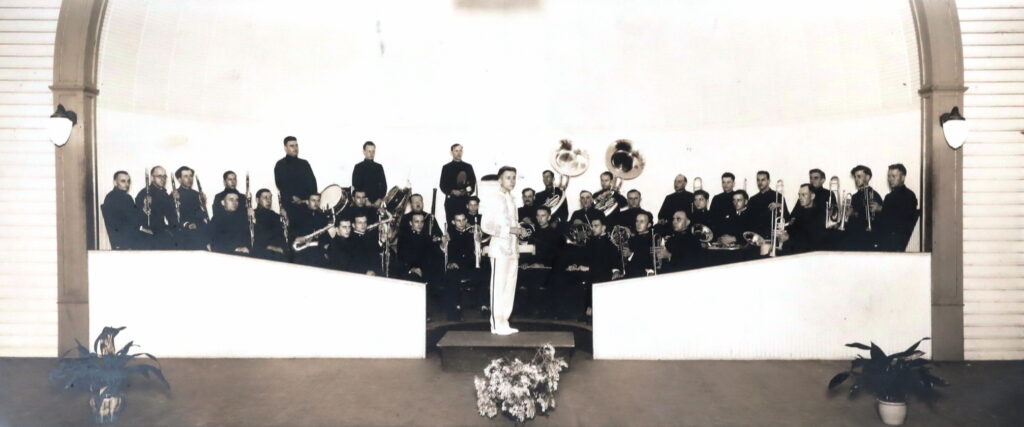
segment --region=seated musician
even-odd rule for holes
[[[344,219],[354,222],[356,215],[362,215],[367,218],[368,226],[376,223],[380,220],[378,207],[373,205],[367,196],[366,190],[354,189],[352,195],[352,205],[343,210],[338,219]]]
[[[423,214],[425,223],[425,228],[430,235],[434,238],[434,241],[439,243],[441,238],[445,231],[440,228],[435,218],[424,210],[424,203],[422,195],[418,194],[412,194],[409,198],[409,203],[410,211],[403,215],[399,226],[401,236],[409,232],[411,227],[410,223],[411,219],[414,214]]]
[[[603,217],[591,218],[592,237],[587,241],[587,263],[590,267],[590,283],[600,283],[618,279],[624,276],[621,268],[622,260],[620,251],[612,242]]]
[[[178,212],[180,216],[180,226],[177,235],[179,249],[192,250],[206,248],[209,242],[208,229],[209,220],[206,210],[206,199],[204,194],[193,189],[195,182],[195,171],[187,166],[182,166],[175,171],[175,176],[178,180],[179,185],[176,190],[172,192],[172,197],[178,200],[179,204]],[[241,205],[243,212],[246,206]]]
[[[591,284],[590,267],[588,256],[588,242],[592,233],[590,224],[583,224],[581,219],[576,221],[569,229],[565,236],[565,244],[556,256],[553,271],[552,293],[554,294],[554,313],[557,319],[564,320],[582,320],[589,303],[587,296]]]
[[[328,252],[328,259],[330,268],[341,271],[363,273],[365,272],[357,271],[355,263],[356,257],[355,241],[351,239],[353,226],[351,221],[342,219],[336,227],[336,232],[331,241]]]
[[[219,215],[215,216],[210,225],[210,238],[209,249],[215,252],[230,254],[250,254],[250,232],[247,214],[244,210],[239,210],[239,194],[235,192],[228,192],[221,201],[223,209]]]
[[[486,292],[481,292],[476,271],[476,258],[473,231],[469,226],[465,212],[458,211],[454,214],[452,220],[453,226],[447,237],[447,261],[445,277],[445,304],[448,320],[453,321],[462,321],[462,310],[461,303],[462,291],[464,287],[469,287],[476,291],[477,301],[476,307],[482,307],[488,304]]]
[[[672,215],[672,233],[666,237],[664,247],[658,249],[658,257],[663,260],[663,269],[667,272],[685,271],[702,266],[701,242],[691,231],[691,224],[685,210],[678,210]]]
[[[544,205],[538,205],[535,211],[536,224],[533,233],[523,242],[534,246],[534,253],[520,255],[520,265],[521,271],[518,278],[515,313],[520,313],[532,316],[548,316],[552,308],[550,304],[552,300],[550,291],[551,271],[554,265],[555,258],[564,242],[562,234],[555,226],[550,208]]]
[[[329,224],[330,219],[320,210],[320,195],[315,193],[309,195],[305,202],[305,206],[294,210],[296,216],[288,218],[293,227],[296,245],[308,244],[305,248],[295,251],[294,262],[299,264],[320,267],[325,266],[325,250],[330,241],[330,236],[325,232],[315,236],[310,236]]]
[[[213,201],[212,211],[212,215],[215,216],[223,210],[222,204],[220,203],[224,196],[232,190],[239,194],[239,207],[244,208],[248,207],[246,196],[238,193],[237,186],[237,176],[235,172],[229,170],[223,173],[222,178],[223,178],[224,190],[221,192],[216,194]]]
[[[395,269],[401,272],[400,277],[405,279],[440,286],[439,276],[443,258],[437,243],[435,243],[424,227],[425,214],[421,212],[411,214],[409,232],[399,237],[398,244],[397,258],[391,262],[399,261]],[[401,270],[396,269],[401,265]]]
[[[587,224],[591,224],[591,219],[600,217],[604,218],[605,216],[603,212],[594,207],[594,199],[592,193],[586,190],[580,191],[580,209],[573,212],[569,220],[570,224],[580,223]]]
[[[625,277],[630,278],[642,277],[655,274],[655,269],[652,250],[654,250],[656,242],[656,237],[651,229],[651,215],[647,212],[642,212],[636,216],[635,222],[636,234],[631,236],[626,247],[622,248],[622,252],[627,261]]]
[[[755,219],[753,231],[758,234],[767,238],[771,235],[773,226],[771,221],[773,213],[781,214],[788,219],[790,213],[788,206],[785,202],[784,198],[771,187],[771,181],[769,172],[761,170],[757,172],[756,179],[756,184],[758,189],[758,193],[750,197],[748,204],[748,211]]]
[[[708,209],[710,197],[709,193],[703,190],[698,190],[694,192],[694,198],[692,214],[689,218],[692,224],[698,224],[712,227],[710,212]]]
[[[257,206],[254,212],[255,223],[254,228],[254,242],[253,255],[259,258],[280,261],[285,261],[287,244],[280,215],[272,210],[273,196],[269,189],[259,189],[256,195]]]
[[[916,225],[918,215],[917,208],[918,203],[917,198],[913,191],[908,189],[904,184],[907,171],[904,165],[898,163],[889,166],[887,177],[888,184],[890,191],[885,197],[881,206],[876,202],[872,204],[871,210],[877,213],[877,217],[879,229],[878,233],[879,249],[885,251],[904,252]]]
[[[466,215],[469,226],[479,226],[481,222],[481,214],[479,213],[480,199],[476,196],[472,196],[468,198],[466,205]]]
[[[151,180],[149,185],[138,192],[135,199],[136,205],[145,211],[147,206],[149,210],[148,227],[152,234],[143,236],[142,247],[147,249],[164,250],[177,249],[175,234],[179,228],[173,199],[166,189],[167,174],[164,168],[160,166],[154,166],[149,172]]]
[[[757,219],[751,214],[747,208],[748,196],[745,190],[740,189],[732,192],[732,202],[733,209],[729,212],[725,213],[718,226],[716,234],[720,236],[718,240],[721,244],[729,245],[739,243],[743,243],[743,233],[747,231],[753,231],[756,226],[754,222]]]
[[[536,200],[536,193],[534,189],[528,187],[521,191],[522,196],[523,206],[518,208],[517,212],[519,220],[522,222],[526,222],[532,225],[535,225],[535,212],[536,208],[535,204]]]
[[[786,227],[786,238],[785,247],[787,253],[803,253],[823,249],[825,241],[825,211],[817,206],[817,195],[809,184],[802,184],[798,193],[798,205],[794,208],[789,222]]]
[[[370,231],[368,228],[367,219],[365,214],[359,214],[354,218],[352,235],[349,237],[352,242],[352,249],[354,254],[353,267],[356,273],[364,273],[368,275],[383,275],[383,270],[381,259],[382,246],[379,241],[379,236],[376,230]]]
[[[636,224],[636,219],[638,215],[645,214],[649,217],[653,217],[652,213],[641,208],[641,192],[635,189],[633,189],[627,192],[627,208],[619,212],[615,216],[616,220],[615,225],[620,225],[628,227],[635,235],[637,233]]]
[[[107,194],[101,208],[112,250],[148,249],[145,243],[152,232],[147,226],[147,215],[135,202],[128,192],[131,184],[131,179],[128,173],[124,171],[119,171],[114,174],[114,188]]]

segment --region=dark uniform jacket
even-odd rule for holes
[[[715,231],[716,235],[721,235],[718,231],[726,216],[736,211],[732,202],[732,198],[735,191],[731,192],[723,192],[714,196],[710,202],[709,211],[709,223],[704,223]]]
[[[547,227],[542,228],[538,227],[525,242],[535,247],[535,254],[520,254],[520,264],[528,265],[538,263],[548,267],[553,267],[555,263],[555,259],[564,244],[564,239],[558,229],[549,223]]]
[[[789,238],[785,245],[786,250],[792,253],[801,253],[824,249],[826,232],[825,225],[825,211],[818,208],[816,201],[810,208],[805,208],[801,205],[797,205],[792,212],[792,223],[786,227]]]
[[[180,219],[181,223],[179,228],[180,248],[189,250],[204,249],[209,241],[209,237],[207,228],[209,221],[205,207],[201,202],[199,193],[192,189],[184,187],[178,187],[178,191],[180,204]],[[193,223],[196,227],[195,231],[189,228]],[[244,211],[244,207],[239,204],[239,210]]]
[[[283,260],[285,255],[268,250],[268,246],[273,246],[286,251],[287,244],[285,240],[283,225],[281,222],[281,216],[272,210],[259,207],[255,209],[254,243],[253,255],[260,258],[266,259]]]
[[[686,212],[689,218],[693,208],[694,195],[690,191],[684,190],[672,193],[665,197],[657,216],[657,221],[664,220],[671,224],[674,213],[681,210]]]
[[[621,209],[624,209],[628,204],[627,199],[620,193],[617,192],[612,196],[615,201],[615,208],[607,215],[609,222],[609,226],[618,224],[617,217]],[[603,189],[592,194],[596,204],[599,196],[612,191]]]
[[[105,197],[101,209],[112,250],[145,249],[144,236],[149,236],[139,229],[146,226],[146,215],[135,203],[131,196],[126,192],[115,187]]]
[[[233,212],[224,211],[221,215],[216,216],[210,224],[210,248],[215,252],[230,254],[238,254],[236,248],[249,248],[250,244],[250,238],[247,214],[241,210],[237,210]]]
[[[352,265],[356,273],[364,274],[369,271],[373,271],[378,275],[383,274],[381,263],[381,254],[382,248],[379,243],[377,232],[360,233],[353,230],[350,237],[354,256]]]
[[[468,163],[461,161],[451,161],[443,166],[440,178],[439,186],[441,190],[447,197],[451,197],[452,190],[468,190],[465,197],[467,197],[475,192],[477,182],[473,167]],[[459,186],[458,177],[460,172],[465,172],[465,182]]]
[[[556,196],[561,197],[563,193],[561,189],[556,187],[553,187],[537,193],[536,196],[537,204],[544,204],[547,200]],[[563,202],[556,211],[552,213],[552,217],[558,218],[560,222],[565,222],[569,219],[568,210],[568,203]]]
[[[725,235],[731,235],[742,241],[744,232],[749,231],[753,231],[755,227],[755,218],[748,208],[741,212],[732,211],[726,214],[720,223],[718,230],[715,231],[715,236],[718,237]],[[766,239],[771,237],[762,235]]]
[[[402,234],[411,232],[411,225],[410,223],[413,213],[424,213],[424,232],[428,232],[434,237],[439,237],[443,236],[443,230],[442,230],[434,217],[422,211],[418,212],[410,211],[402,216],[399,227],[399,232]]]
[[[814,202],[815,209],[816,208],[823,211],[830,206],[834,209],[838,209],[836,197],[828,188],[823,187],[817,188],[811,187],[815,195]],[[830,201],[831,205],[827,205]]]
[[[374,202],[384,197],[388,191],[385,174],[382,165],[371,160],[365,160],[356,164],[353,169],[352,181],[353,191],[365,191],[367,197],[369,201]]]
[[[881,197],[876,191],[867,187],[857,191],[852,197],[850,211],[850,215],[845,224],[845,230],[843,238],[844,242],[844,247],[849,250],[874,250],[876,246],[876,236],[878,224],[875,217],[871,219],[872,232],[867,232],[868,220],[868,204],[866,199],[868,198],[880,204],[884,203]]]
[[[335,270],[359,273],[365,273],[367,270],[358,271],[356,267],[356,242],[352,239],[343,237],[339,234],[332,239],[328,252],[329,266]]]
[[[626,269],[626,277],[630,278],[637,277],[643,277],[647,275],[647,270],[653,270],[652,242],[652,232],[649,230],[642,234],[633,235],[628,242],[628,246],[632,254],[627,260]]]
[[[293,239],[304,236],[307,236],[324,227],[329,223],[329,218],[318,210],[312,210],[307,208],[298,209],[295,217],[289,217],[290,224],[293,228],[294,232],[292,236]],[[316,237],[310,243],[316,242],[317,246],[310,246],[302,250],[295,253],[295,262],[300,264],[314,266],[323,266],[325,259],[325,250],[330,241],[330,235],[325,232]]]
[[[603,212],[593,207],[585,209],[581,209],[574,211],[570,218],[569,223],[570,225],[578,219],[584,223],[589,225],[591,220],[595,218],[600,218],[604,220],[605,216]]]
[[[442,254],[439,247],[425,231],[417,232],[411,230],[399,236],[397,257],[392,257],[392,262],[398,261],[397,267],[401,267],[400,273],[407,273],[410,280],[433,282],[441,270]],[[414,268],[419,268],[423,274],[420,278],[407,272]]]
[[[606,232],[604,235],[591,237],[587,242],[586,253],[586,263],[590,268],[590,279],[591,283],[598,283],[612,280],[612,276],[613,270],[621,270],[621,254],[619,250],[611,241],[608,234]]]
[[[636,233],[636,217],[642,212],[646,213],[653,221],[653,216],[650,212],[640,208],[630,208],[619,212],[616,216],[616,220],[615,225],[619,225],[627,227],[634,233]]]
[[[153,231],[153,235],[149,237],[152,249],[173,249],[177,246],[173,240],[173,236],[178,224],[173,198],[164,189],[151,184],[148,190],[152,200],[149,222],[149,229]],[[147,189],[140,190],[136,197],[135,202],[139,208],[143,210]]]
[[[460,231],[453,227],[449,235],[449,239],[447,248],[448,254],[448,264],[454,263],[458,266],[458,271],[467,274],[475,268],[475,249],[472,228],[468,228],[464,231]]]
[[[305,200],[312,194],[317,193],[317,182],[314,174],[309,164],[306,160],[290,156],[285,156],[276,163],[274,170],[276,185],[280,192],[282,198],[286,205],[291,205],[292,196],[296,196],[300,199]]]
[[[918,215],[917,210],[918,201],[915,194],[904,185],[894,187],[885,197],[882,210],[877,215],[879,230],[879,239],[880,249],[888,251],[904,251],[916,225]]]
[[[671,255],[670,259],[663,261],[663,271],[670,272],[683,271],[701,267],[702,263],[702,257],[700,241],[692,234],[688,230],[683,232],[673,232],[666,240],[665,245],[666,249]]]
[[[711,222],[711,215],[709,210],[705,209],[703,210],[697,210],[693,211],[691,217],[690,215],[691,224],[699,224],[711,227],[715,226]]]
[[[223,191],[216,194],[213,201],[212,212],[214,217],[225,210],[224,209],[221,202],[227,194],[232,193],[238,194],[239,202],[239,210],[247,210],[248,206],[247,203],[247,197],[239,192],[235,189],[225,188]]]
[[[517,211],[518,217],[520,221],[524,221],[529,218],[530,223],[536,225],[536,205],[532,206],[523,206],[518,208]]]
[[[788,220],[790,212],[784,198],[778,198],[778,193],[772,189],[768,189],[767,191],[758,193],[750,197],[747,208],[749,212],[753,215],[753,227],[752,231],[766,238],[770,238],[772,231],[772,226],[771,222],[772,212],[769,208],[770,204],[776,202],[777,198],[781,201],[783,207],[781,211],[785,219]]]

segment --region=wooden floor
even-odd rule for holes
[[[120,426],[308,426],[331,425],[514,425],[506,419],[488,420],[477,415],[472,373],[443,372],[435,353],[424,360],[265,359],[169,359],[161,362],[173,389],[169,394],[138,379],[130,389]],[[578,352],[569,371],[563,373],[554,413],[528,423],[537,426],[715,425],[726,426],[881,426],[868,395],[850,402],[842,395],[830,398],[824,390],[830,377],[848,364],[830,361],[699,361],[675,362],[596,361]],[[936,371],[954,384],[933,409],[915,401],[910,404],[907,426],[1024,426],[1024,361],[942,364]],[[46,377],[56,359],[0,359],[0,426],[78,426],[91,424],[86,395],[57,392],[48,387]]]

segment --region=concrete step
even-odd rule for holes
[[[556,331],[531,332],[525,331],[516,334],[504,336],[492,334],[488,331],[447,331],[437,345],[441,358],[443,370],[461,372],[482,371],[491,360],[502,357],[517,358],[525,362],[532,360],[538,348],[549,343],[556,349],[555,357],[562,357],[569,361],[575,349],[575,341],[572,332]]]

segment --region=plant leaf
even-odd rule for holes
[[[851,343],[845,344],[845,346],[865,350],[869,350],[872,348],[868,346],[861,343],[853,342],[855,343]]]
[[[122,356],[127,354],[129,350],[133,345],[134,341],[130,341],[129,343],[125,345],[122,349],[117,352],[116,354]]]
[[[872,342],[870,347],[871,357],[872,360],[881,360],[886,359],[886,355],[883,350]]]
[[[850,372],[841,372],[833,377],[830,381],[828,385],[828,389],[832,389],[840,384],[846,380],[850,376]]]
[[[135,373],[140,374],[149,379],[149,374],[151,373],[159,379],[165,386],[169,388],[171,387],[163,375],[161,370],[159,368],[149,365],[144,364],[140,364],[125,368],[131,373]]]

